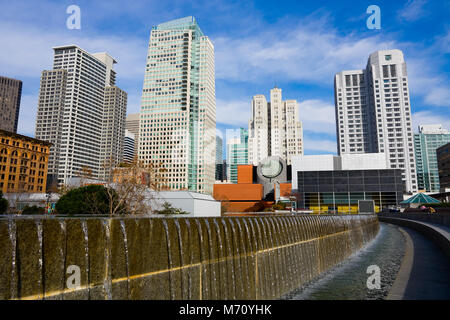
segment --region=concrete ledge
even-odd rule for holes
[[[391,217],[379,216],[379,221],[398,225],[410,228],[415,230],[423,234],[432,240],[444,253],[450,262],[450,233],[446,230],[436,225],[419,221]]]
[[[401,228],[399,229],[405,238],[406,244],[405,249],[405,254],[402,261],[399,272],[391,289],[386,299],[389,300],[402,300],[404,296],[410,277],[413,265],[414,257],[414,245],[412,240],[408,233]]]

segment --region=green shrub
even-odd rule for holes
[[[41,207],[37,207],[36,205],[30,206],[27,205],[22,211],[21,215],[41,215],[45,214],[45,208]]]
[[[183,211],[181,209],[177,208],[173,208],[173,207],[170,203],[166,202],[163,204],[163,208],[164,209],[155,211],[156,214],[172,215],[177,214],[189,214],[189,212]]]
[[[0,190],[0,214],[6,214],[8,209],[8,202],[4,197],[3,199],[3,194]]]
[[[55,206],[57,214],[70,215],[82,215],[101,214],[108,215],[110,212],[110,201],[117,201],[117,197],[112,189],[108,189],[111,195],[112,193],[112,197],[108,195],[108,190],[105,186],[99,185],[88,185],[71,190],[61,197]]]

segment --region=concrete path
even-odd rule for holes
[[[446,256],[438,246],[425,236],[418,232],[409,228],[402,227],[407,243],[406,247],[407,251],[403,260],[402,265],[396,280],[387,299],[418,300],[446,300],[450,299],[450,263]]]

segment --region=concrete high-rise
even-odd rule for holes
[[[238,165],[245,165],[249,164],[248,151],[248,130],[241,128],[238,130],[227,130],[227,148],[226,152],[227,158],[226,162],[227,168],[227,179],[233,183],[237,183],[238,175]]]
[[[135,155],[134,151],[135,147],[135,135],[131,132],[129,130],[125,130],[123,155],[122,159],[123,160],[121,161],[130,163],[134,161],[135,159]]]
[[[134,113],[136,114],[128,114],[126,118],[126,127],[125,125],[126,130],[127,130],[134,135],[134,141],[135,139],[134,148],[134,156],[137,157],[138,153],[139,130],[139,120],[140,114],[138,113]]]
[[[417,192],[417,179],[414,150],[414,140],[412,128],[412,120],[406,63],[401,50],[381,50],[370,55],[366,69],[360,70],[343,71],[335,75],[335,102],[338,154],[371,153],[385,153],[389,169],[401,169],[407,192]]]
[[[278,88],[273,88],[270,92],[270,102],[267,101],[264,95],[255,95],[252,100],[252,118],[249,122],[249,163],[256,165],[269,156],[278,156],[284,159],[290,166],[292,156],[303,155],[303,135],[302,124],[299,120],[298,109],[298,104],[296,100],[282,100],[282,90]]]
[[[450,141],[450,132],[442,127],[442,125],[421,125],[419,128],[419,133],[414,135],[414,140],[416,164],[417,169],[418,187],[419,190],[424,190],[427,192],[439,192],[440,188],[438,164],[436,150]]]
[[[42,71],[36,127],[36,138],[47,141],[52,143],[49,161],[48,185],[53,183],[66,184],[70,178],[79,176],[84,169],[88,169],[91,173],[93,178],[98,179],[106,177],[103,168],[106,161],[112,160],[116,162],[121,155],[126,109],[126,93],[114,86],[116,74],[112,66],[117,62],[106,53],[91,54],[75,45],[54,47],[54,57],[53,70]]]
[[[223,139],[217,135],[216,136],[216,151],[215,170],[215,180],[223,180]]]
[[[108,180],[111,176],[111,171],[115,165],[116,165],[123,161],[125,128],[125,123],[127,104],[127,93],[116,86],[107,86],[105,89],[105,94],[103,110],[103,118],[100,154],[100,180]]]
[[[215,175],[215,138],[216,122],[214,48],[209,38],[204,35],[193,17],[186,17],[154,26],[151,31],[141,104],[138,156],[141,161],[162,166],[166,169],[165,182],[170,189],[186,189],[203,193],[212,194]]]
[[[3,130],[14,133],[17,133],[18,120],[19,116],[20,105],[22,90],[22,81],[1,76],[0,77],[0,130]]]

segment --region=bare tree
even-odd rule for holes
[[[115,167],[113,160],[104,164],[106,171],[110,173],[106,186],[106,190],[108,198],[110,215],[127,214],[137,215],[150,213],[155,209],[154,206],[155,197],[158,191],[164,190],[168,189],[166,182],[165,173],[168,171],[163,167],[162,163],[145,163],[136,159],[132,163],[122,163]]]

